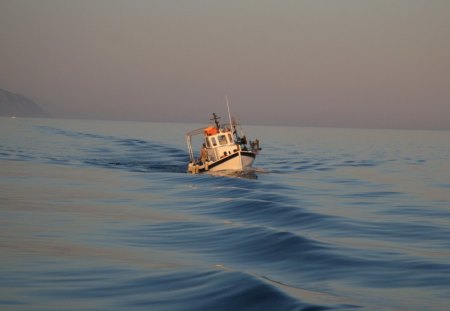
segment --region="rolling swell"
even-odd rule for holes
[[[157,141],[148,141],[141,139],[131,139],[121,138],[110,135],[102,135],[84,132],[80,132],[47,126],[37,126],[38,130],[46,133],[52,136],[57,136],[66,138],[62,140],[64,144],[61,148],[69,148],[72,152],[59,155],[45,154],[41,154],[40,157],[45,159],[47,163],[52,163],[59,164],[63,163],[68,164],[72,163],[104,168],[122,169],[134,172],[150,172],[154,171],[184,173],[187,160],[186,151]],[[47,151],[53,151],[50,147]]]
[[[210,178],[206,176],[196,176],[190,190],[179,190],[175,196],[185,198],[177,207],[178,211],[209,218],[204,222],[192,222],[169,223],[141,228],[137,233],[123,234],[141,238],[125,242],[134,245],[156,245],[165,249],[185,249],[186,254],[210,258],[212,263],[217,262],[240,270],[251,271],[258,275],[269,275],[273,278],[287,280],[295,286],[304,287],[304,281],[346,279],[365,287],[382,288],[388,285],[393,288],[415,287],[432,288],[438,284],[444,285],[450,281],[450,264],[406,253],[403,248],[386,251],[381,255],[378,249],[362,245],[352,248],[353,240],[373,240],[374,238],[399,244],[412,237],[418,242],[435,244],[437,240],[444,248],[448,244],[441,238],[450,234],[446,227],[430,226],[414,222],[374,221],[367,219],[323,214],[318,211],[312,212],[316,204],[301,199],[301,192],[294,194],[292,187],[287,184],[273,186],[260,181],[256,185],[254,181],[242,179]],[[375,205],[393,200],[402,200],[404,195],[395,191],[371,190],[347,195],[338,195],[343,199],[371,199]],[[344,243],[339,243],[327,237],[340,237]],[[369,183],[362,182],[367,188],[375,187]],[[352,180],[350,184],[357,186],[360,182]],[[310,189],[305,189],[305,197]],[[333,192],[327,194],[332,197]]]
[[[140,140],[126,139],[115,139],[110,150],[93,150],[100,156],[85,161],[86,164],[108,168],[118,168],[136,172],[150,172],[155,171],[180,173],[186,171],[186,166],[187,160],[186,151],[158,142],[153,142]],[[106,158],[105,153],[109,155]]]
[[[320,310],[324,309],[401,310],[447,310],[450,290],[448,183],[448,135],[437,133],[289,128],[260,128],[257,132],[267,139],[256,162],[258,179],[232,178],[219,176],[183,174],[187,158],[182,137],[189,125],[49,120],[6,120],[0,124],[1,131],[18,135],[0,136],[1,179],[0,184],[1,211],[0,242],[0,308],[10,310],[85,310]]]
[[[275,279],[285,279],[301,287],[303,283],[298,284],[299,278],[303,282],[321,279],[325,280],[346,278],[365,285],[375,287],[385,286],[388,279],[390,286],[398,287],[405,286],[427,286],[433,278],[433,284],[445,284],[449,282],[450,265],[427,262],[426,260],[416,261],[411,261],[400,252],[392,252],[380,258],[377,253],[369,249],[353,249],[347,246],[345,254],[330,244],[289,232],[276,230],[270,228],[236,224],[236,223],[227,224],[190,222],[169,222],[162,224],[155,224],[141,227],[131,231],[114,233],[119,237],[125,236],[134,238],[127,238],[122,242],[129,245],[142,247],[155,246],[164,250],[181,250],[195,257],[207,258],[211,265],[217,263],[240,270],[252,271],[257,275],[270,275]],[[431,275],[428,270],[434,271]],[[296,276],[293,280],[292,275]]]
[[[128,308],[135,310],[207,310],[231,310],[235,309],[256,310],[328,310],[326,306],[314,305],[294,299],[284,294],[269,282],[245,273],[218,269],[212,270],[199,269],[194,272],[181,269],[168,271],[157,271],[143,274],[137,271],[101,267],[90,270],[88,274],[85,269],[57,270],[50,272],[33,272],[27,277],[24,272],[14,272],[14,278],[7,277],[0,281],[0,285],[5,285],[18,288],[35,297],[35,305],[22,303],[13,297],[9,300],[1,300],[0,305],[12,307],[16,305],[35,310],[60,310],[61,305],[51,303],[54,298],[72,302],[65,306],[63,310],[92,310],[97,309],[88,306],[97,306],[103,309],[114,310],[121,310]],[[38,301],[49,301],[43,305]],[[40,304],[42,308],[35,307]],[[26,280],[30,278],[32,282]]]
[[[294,232],[300,234],[306,230],[343,231],[364,230],[364,227],[343,217],[322,213],[315,208],[317,203],[301,198],[307,195],[308,189],[295,188],[285,184],[273,184],[262,181],[255,182],[251,180],[243,179],[211,178],[207,176],[196,176],[189,188],[178,190],[176,195],[183,198],[182,210],[190,214],[206,215],[226,221],[235,221],[243,224],[260,225]]]

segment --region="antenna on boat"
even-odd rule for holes
[[[216,113],[211,114],[213,115],[213,118],[209,119],[215,122],[217,130],[219,130],[220,126],[219,121],[217,121],[221,118],[217,116]]]
[[[231,133],[234,133],[234,127],[231,116],[230,110],[229,103],[227,95],[226,96],[226,100],[228,112],[230,125],[231,129]]]

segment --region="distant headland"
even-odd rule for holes
[[[31,99],[23,95],[14,93],[0,88],[0,116],[21,117],[49,117],[49,114],[43,109],[35,102]]]

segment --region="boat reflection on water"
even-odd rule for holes
[[[230,177],[248,179],[257,179],[259,175],[255,174],[259,171],[258,170],[250,168],[251,169],[241,170],[231,170],[211,171],[207,173],[213,176],[226,177]]]

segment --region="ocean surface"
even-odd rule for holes
[[[42,119],[0,118],[0,310],[450,310],[450,132],[428,131],[376,130],[248,126],[243,129],[249,139],[260,138],[262,150],[255,162],[255,173],[242,176],[191,175],[185,172],[188,159],[184,133],[201,125],[184,124]]]

